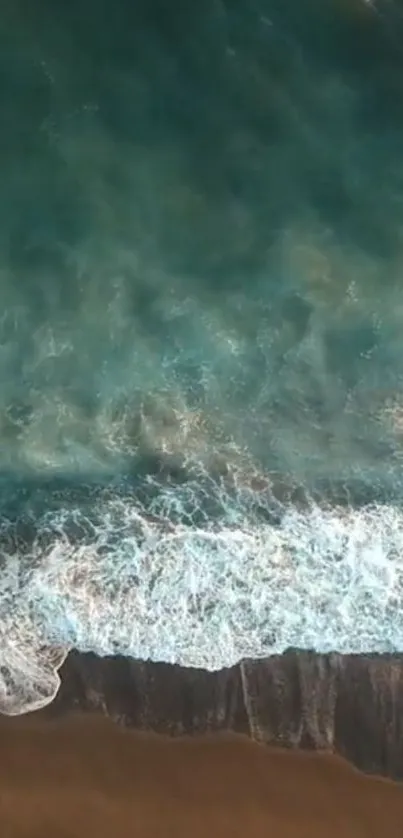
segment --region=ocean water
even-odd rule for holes
[[[58,688],[58,668],[71,648],[214,669],[295,647],[344,652],[403,651],[403,6],[392,0],[175,0],[88,0],[84,5],[76,0],[4,0],[0,25],[0,712],[18,714],[51,702]]]

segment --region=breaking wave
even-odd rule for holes
[[[59,686],[58,669],[71,647],[105,656],[117,654],[214,670],[233,665],[243,659],[282,653],[287,647],[312,648],[319,652],[337,651],[341,653],[386,652],[403,649],[403,513],[394,506],[375,502],[361,506],[319,504],[309,495],[296,502],[279,499],[274,480],[259,488],[210,480],[163,485],[151,477],[133,492],[126,484],[105,489],[90,486],[79,489],[85,505],[69,489],[53,493],[50,508],[39,515],[34,493],[24,499],[18,515],[3,517],[0,534],[3,568],[0,585],[1,649],[0,712],[15,715],[42,707],[53,700]]]

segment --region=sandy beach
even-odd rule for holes
[[[385,832],[391,838],[400,837],[403,818],[403,786],[383,779],[365,776],[339,758],[267,748],[239,736],[224,734],[194,738],[171,739],[124,729],[103,718],[83,714],[50,722],[39,713],[16,719],[1,719],[0,816],[2,838],[110,838],[159,838],[213,835],[217,838],[241,836],[288,838],[334,838],[376,838]]]

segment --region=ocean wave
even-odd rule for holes
[[[59,686],[58,669],[70,648],[219,670],[243,658],[271,655],[291,646],[345,652],[402,650],[401,564],[403,423],[402,258],[402,23],[395,3],[239,3],[208,4],[170,6],[170,16],[149,13],[149,3],[117,2],[110,12],[82,14],[77,4],[44,4],[40,17],[22,0],[18,12],[5,15],[0,272],[0,711],[14,715],[49,704]],[[62,486],[45,477],[58,471],[75,475]],[[157,460],[175,479],[155,476]],[[44,480],[42,488],[30,485],[26,472]],[[286,485],[286,472],[304,487]],[[116,474],[137,475],[116,485]],[[87,472],[103,485],[86,485]]]
[[[143,660],[162,661],[213,670],[229,667],[244,658],[257,658],[280,653],[290,647],[349,653],[389,652],[403,649],[403,514],[397,506],[376,502],[356,507],[318,503],[309,494],[298,501],[279,500],[270,481],[257,489],[247,485],[228,486],[222,481],[190,481],[182,485],[162,484],[150,476],[140,491],[130,491],[127,486],[98,489],[80,487],[87,504],[77,502],[78,495],[66,490],[55,494],[41,515],[30,498],[16,516],[2,517],[0,536],[3,567],[0,594],[0,712],[13,715],[37,709],[53,700],[59,685],[58,669],[71,647],[103,656],[120,654]]]

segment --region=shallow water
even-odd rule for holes
[[[21,682],[32,630],[35,648],[77,646],[217,668],[243,656],[267,654],[293,644],[341,651],[402,649],[400,551],[403,436],[402,240],[403,222],[403,46],[403,11],[390,0],[370,4],[361,0],[251,1],[130,2],[56,3],[5,2],[0,27],[1,140],[0,245],[0,459],[4,539],[4,590],[17,573],[19,587],[4,595],[2,628],[19,660],[14,677],[10,650],[3,682]],[[282,600],[274,555],[293,565],[293,583]],[[233,604],[233,567],[248,586]],[[47,701],[57,682],[46,650]],[[161,558],[165,588],[148,590]],[[3,685],[3,707],[24,709]],[[134,641],[128,627],[127,612],[139,608]],[[203,578],[202,612],[189,604]],[[25,706],[37,705],[43,687],[34,686]],[[343,572],[355,607],[345,610]],[[136,518],[136,528],[125,541],[120,532]],[[41,682],[41,668],[32,662],[32,684]],[[197,583],[191,569],[195,561],[202,574]],[[69,536],[60,530],[60,521],[68,522]],[[167,554],[167,530],[174,545]]]

